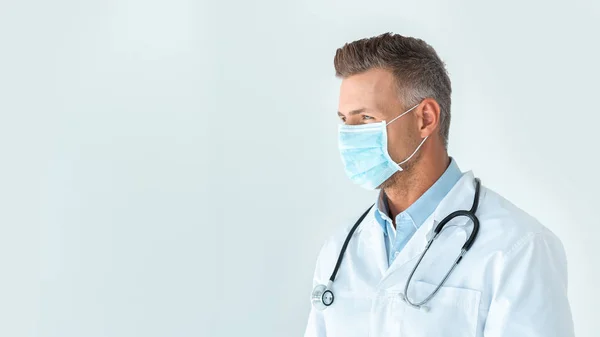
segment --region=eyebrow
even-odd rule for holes
[[[349,115],[354,115],[362,113],[366,111],[366,108],[362,108],[354,110],[353,110],[349,112]],[[338,111],[338,116],[345,116],[340,112]]]

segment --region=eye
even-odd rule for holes
[[[362,115],[362,119],[365,120],[373,120],[374,118],[370,116],[366,115]]]
[[[346,117],[342,116],[339,116],[341,121],[344,122],[346,121]]]

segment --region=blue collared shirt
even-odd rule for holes
[[[393,223],[389,215],[389,211],[387,199],[383,190],[379,194],[378,200],[376,204],[375,216],[378,222],[382,227],[385,239],[387,256],[389,265],[391,265],[396,257],[404,247],[417,230],[433,212],[441,201],[458,181],[461,177],[462,173],[459,168],[454,159],[451,158],[450,164],[446,170],[438,180],[418,199],[407,209],[396,216],[396,228],[394,228]]]

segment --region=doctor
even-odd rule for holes
[[[455,160],[448,155],[447,148],[450,120],[451,84],[445,66],[432,47],[421,40],[393,34],[382,35],[349,43],[337,50],[334,61],[337,76],[341,78],[338,114],[342,122],[339,128],[339,146],[346,173],[353,182],[365,188],[381,190],[373,207],[361,217],[367,208],[356,212],[356,218],[339,229],[323,246],[318,257],[314,277],[311,311],[305,333],[306,337],[400,336],[415,337],[473,336],[496,337],[571,337],[574,333],[567,293],[567,263],[563,247],[559,239],[535,219],[493,191],[479,184],[472,172],[463,173]],[[443,221],[448,215],[458,210],[471,211],[475,217],[464,215]],[[465,251],[466,242],[471,238],[473,244]]]

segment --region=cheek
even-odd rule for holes
[[[395,128],[392,130],[388,129],[388,152],[393,160],[397,162],[402,160],[406,158],[414,149],[411,150],[410,147],[414,142],[415,135],[408,130],[404,130],[404,128]]]
[[[392,131],[388,130],[388,142],[387,144],[388,148],[388,152],[391,157],[394,161],[398,161],[404,151],[405,143],[405,136],[401,135],[397,130]]]

